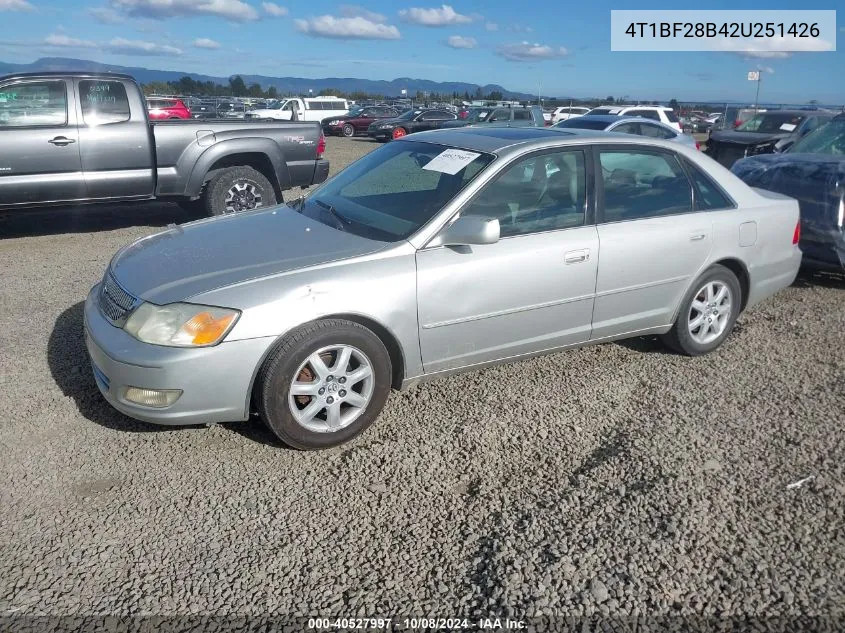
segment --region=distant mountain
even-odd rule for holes
[[[537,95],[512,91],[495,84],[482,85],[460,82],[437,82],[428,80],[403,77],[391,81],[354,78],[321,78],[317,79],[240,74],[246,84],[259,83],[265,90],[274,85],[281,94],[291,93],[306,94],[310,88],[315,94],[324,89],[334,88],[346,92],[362,91],[373,94],[396,96],[401,95],[401,90],[406,89],[409,95],[415,95],[417,91],[450,94],[456,92],[460,95],[468,92],[472,97],[479,87],[485,95],[498,90],[506,99],[535,100]],[[0,74],[19,72],[74,71],[120,72],[132,75],[140,83],[176,81],[186,75],[197,81],[211,81],[221,84],[227,84],[229,78],[192,73],[103,64],[93,61],[58,57],[54,58],[42,58],[30,64],[15,64],[0,62]]]

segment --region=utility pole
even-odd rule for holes
[[[759,96],[760,86],[762,79],[763,73],[758,71],[756,92],[755,97],[755,104],[754,109],[756,114],[758,108]]]

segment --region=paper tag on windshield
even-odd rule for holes
[[[791,132],[795,130],[797,126],[795,124],[785,123],[780,126],[780,130]]]
[[[424,170],[434,171],[454,175],[470,163],[481,154],[479,153],[456,149],[448,149],[439,154],[423,167]]]

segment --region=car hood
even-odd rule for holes
[[[120,285],[129,292],[151,303],[162,304],[188,300],[197,295],[230,285],[266,276],[283,273],[375,252],[386,244],[339,231],[302,215],[288,207],[282,206],[204,220],[177,226],[139,240],[119,251],[111,261],[111,270]]]
[[[729,143],[739,145],[755,145],[764,143],[773,142],[792,136],[793,132],[766,133],[746,132],[742,132],[730,130],[712,132],[709,140],[725,143]]]

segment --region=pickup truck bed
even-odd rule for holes
[[[0,209],[27,208],[35,206],[158,199],[171,200],[199,207],[211,216],[276,204],[285,190],[324,182],[328,175],[328,161],[322,158],[325,144],[319,122],[188,120],[149,122],[141,87],[128,75],[85,73],[43,73],[15,75],[0,78]]]

